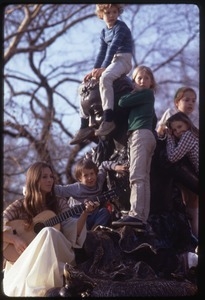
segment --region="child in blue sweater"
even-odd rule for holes
[[[70,184],[64,186],[60,185],[55,185],[55,195],[63,197],[69,197],[68,203],[70,207],[83,203],[86,199],[90,200],[94,200],[93,205],[96,203],[95,199],[97,196],[102,197],[102,193],[104,184],[106,179],[107,171],[112,170],[122,173],[127,171],[128,169],[126,164],[122,165],[118,165],[117,163],[110,161],[104,161],[98,168],[96,164],[90,159],[83,158],[78,161],[75,168],[75,177],[78,181],[76,183]],[[99,225],[105,226],[109,226],[111,219],[111,215],[105,204],[100,206],[96,206],[96,209],[88,216],[87,221],[87,230],[95,229],[94,228]],[[109,200],[109,190],[108,193],[107,200]],[[110,193],[110,197],[112,198],[112,193]],[[106,203],[106,201],[102,201],[102,203]]]
[[[123,4],[96,4],[96,15],[105,22],[106,26],[102,31],[100,37],[100,48],[92,71],[84,77],[84,82],[93,77],[99,80],[99,86],[103,111],[103,121],[98,129],[94,131],[93,127],[89,127],[89,120],[87,116],[85,116],[82,109],[80,109],[81,123],[80,129],[73,138],[70,143],[71,145],[76,144],[81,142],[89,136],[95,133],[96,136],[105,136],[112,132],[116,127],[113,119],[114,99],[113,82],[123,74],[128,74],[132,67],[132,37],[131,32],[127,25],[122,21],[117,19],[123,12]]]

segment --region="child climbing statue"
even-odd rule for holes
[[[116,126],[113,120],[114,100],[113,82],[124,74],[128,74],[132,67],[132,37],[131,32],[127,25],[122,21],[117,19],[123,12],[123,4],[96,4],[96,15],[105,22],[106,26],[102,29],[100,37],[100,47],[94,66],[93,70],[84,77],[84,81],[86,81],[92,77],[98,79],[103,111],[103,120],[99,128],[95,132],[93,127],[89,127],[89,119],[83,112],[82,108],[80,108],[81,126],[79,130],[71,141],[71,145],[80,143],[85,139],[93,134],[97,136],[106,136],[114,130]]]

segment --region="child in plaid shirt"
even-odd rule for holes
[[[169,117],[166,123],[167,128],[167,139],[166,145],[168,160],[174,163],[178,161],[184,157],[187,156],[195,171],[198,176],[199,172],[199,130],[194,125],[188,116],[181,112],[179,112]],[[183,200],[186,205],[186,210],[190,221],[193,234],[198,238],[198,195],[197,195],[183,186],[180,185],[180,188],[182,195]]]
[[[166,123],[167,128],[168,126],[167,145],[167,152],[168,158],[171,162],[175,162],[187,155],[197,174],[198,174],[199,170],[199,131],[193,124],[188,116],[181,112],[179,112],[169,117]]]
[[[198,128],[199,128],[199,121],[197,103],[196,104],[197,99],[197,95],[195,91],[195,90],[190,87],[184,86],[186,87],[180,87],[176,92],[174,98],[174,107],[168,108],[164,113],[159,121],[157,125],[157,131],[159,138],[163,138],[166,132],[166,122],[169,117],[178,112],[182,112],[186,114],[191,120],[194,125]]]

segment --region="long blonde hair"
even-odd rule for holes
[[[152,71],[149,67],[142,65],[135,67],[134,72],[133,70],[132,79],[134,83],[136,77],[139,72],[144,71],[145,71],[150,78],[151,78],[151,86],[150,88],[155,92],[156,92],[157,86],[156,79],[155,81],[154,75]]]
[[[57,212],[57,207],[58,207],[56,198],[54,190],[54,183],[51,192],[45,195],[42,194],[40,187],[40,181],[42,173],[43,168],[49,168],[54,176],[54,173],[51,167],[48,163],[44,162],[37,162],[33,164],[32,164],[27,171],[26,176],[25,194],[24,203],[24,207],[28,215],[29,220],[30,219],[37,215],[40,211],[42,211],[45,206],[45,204],[47,208],[53,210],[56,214]]]

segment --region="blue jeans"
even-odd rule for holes
[[[87,230],[91,230],[92,228],[97,226],[100,225],[105,226],[109,226],[111,222],[111,215],[108,209],[104,207],[100,208],[96,208],[89,216],[88,214],[86,225],[87,223]],[[75,215],[72,217],[77,218],[79,217],[79,215]]]
[[[98,208],[87,217],[87,229],[90,230],[98,225],[107,226],[109,226],[111,221],[111,215],[107,208],[103,207],[102,208]]]

